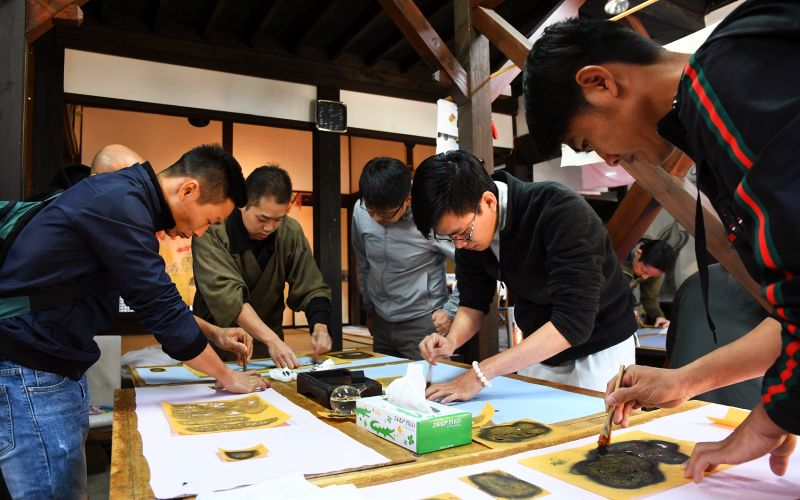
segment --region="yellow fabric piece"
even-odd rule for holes
[[[716,424],[732,428],[738,427],[747,417],[751,413],[749,411],[738,408],[731,407],[723,418],[718,418],[709,416],[707,418]]]
[[[240,430],[246,430],[259,429],[278,426],[283,424],[291,417],[254,393],[244,398],[184,403],[179,404],[161,401],[168,420],[174,432],[181,435],[202,434]]]
[[[680,464],[671,464],[659,463],[658,467],[666,479],[662,482],[635,489],[612,488],[596,482],[583,475],[572,473],[571,469],[573,465],[586,459],[588,452],[597,449],[596,443],[591,443],[580,447],[564,450],[520,460],[521,464],[545,473],[573,485],[607,498],[622,499],[630,499],[658,493],[689,483],[691,479],[684,478],[684,474]],[[677,440],[640,431],[634,431],[619,436],[614,435],[612,443],[617,443],[634,440],[659,440],[674,443],[679,446],[678,451],[690,457],[696,443]],[[716,470],[721,470],[728,467],[721,467]]]
[[[478,415],[473,417],[472,422],[472,428],[481,427],[489,423],[493,417],[496,411],[494,407],[487,401],[482,411]]]

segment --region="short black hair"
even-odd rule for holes
[[[672,246],[665,241],[661,240],[643,240],[639,248],[641,251],[640,261],[647,265],[667,273],[671,272],[674,268],[676,257],[676,253]]]
[[[558,156],[570,123],[575,116],[589,107],[582,90],[574,78],[580,69],[589,65],[599,65],[615,62],[644,65],[655,63],[664,52],[663,48],[652,41],[639,35],[621,23],[592,19],[574,18],[549,25],[527,56],[523,79],[523,92],[525,99],[525,116],[530,133],[541,155],[550,158]]]
[[[474,212],[479,206],[481,198],[487,190],[498,196],[497,187],[485,168],[482,161],[469,152],[457,150],[434,155],[424,160],[416,169],[411,190],[413,219],[417,228],[426,238],[430,236],[434,227],[446,213],[462,216]]]
[[[168,177],[189,177],[197,179],[201,185],[201,195],[197,202],[205,204],[210,203],[214,204],[219,203],[227,199],[231,199],[237,207],[244,207],[246,200],[245,182],[240,164],[233,156],[218,145],[202,145],[192,149],[181,156],[179,160],[159,174]]]
[[[287,204],[290,202],[292,193],[292,185],[291,180],[287,172],[275,164],[262,166],[257,168],[248,176],[246,181],[247,195],[247,206],[253,206],[259,204],[260,200],[265,197],[273,197],[276,204]]]
[[[411,190],[411,172],[407,165],[397,159],[385,157],[377,157],[367,162],[360,176],[359,185],[362,200],[370,209],[383,210],[395,209],[405,201]]]

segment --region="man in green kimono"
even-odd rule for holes
[[[271,357],[278,367],[296,368],[299,363],[296,355],[283,340],[282,324],[284,309],[287,304],[292,310],[305,312],[311,333],[312,348],[316,355],[331,351],[331,339],[329,332],[331,289],[323,280],[300,224],[287,215],[291,199],[292,187],[288,173],[276,166],[261,166],[251,173],[246,180],[248,200],[244,208],[236,210],[222,223],[211,226],[204,236],[192,240],[193,268],[197,291],[194,302],[195,314],[219,326],[240,326],[254,338],[253,358]],[[288,294],[284,303],[284,287],[288,283]]]

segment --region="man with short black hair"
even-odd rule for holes
[[[675,250],[665,241],[644,239],[635,246],[629,257],[623,264],[623,271],[628,279],[636,301],[636,308],[637,316],[642,324],[650,324],[660,328],[669,326],[669,321],[660,306],[659,296],[664,280],[665,274],[671,272],[674,266],[675,258]],[[640,308],[644,310],[644,318],[641,314]]]
[[[478,331],[496,293],[498,280],[502,280],[515,300],[515,318],[525,337],[522,343],[482,361],[471,370],[449,383],[433,385],[427,393],[430,398],[446,402],[471,399],[491,378],[517,371],[530,376],[601,391],[609,374],[617,372],[621,363],[633,364],[635,347],[632,336],[637,327],[633,312],[633,298],[611,245],[610,238],[599,217],[581,196],[562,185],[550,182],[527,183],[499,170],[491,178],[475,155],[462,151],[452,151],[425,159],[416,170],[412,190],[412,204],[415,225],[423,235],[455,243],[456,270],[460,291],[460,305],[448,336],[433,334],[422,341],[420,347],[423,357],[431,362],[450,355]]]
[[[216,378],[218,387],[234,392],[248,392],[269,386],[257,373],[236,373],[225,366],[209,346],[193,316],[165,272],[154,232],[162,230],[173,236],[203,235],[209,225],[226,217],[237,203],[244,204],[244,182],[239,164],[233,157],[217,146],[200,146],[184,154],[175,164],[156,175],[149,164],[136,164],[118,173],[90,177],[71,187],[32,218],[14,241],[0,269],[0,301],[23,301],[30,298],[31,311],[0,318],[0,388],[5,396],[6,414],[0,421],[6,440],[0,464],[11,495],[15,498],[75,498],[86,495],[84,442],[88,427],[88,397],[85,372],[100,356],[93,338],[96,333],[108,328],[117,312],[120,294],[133,309],[146,330],[154,334],[167,354]]]
[[[313,353],[320,354],[330,351],[332,342],[329,332],[331,289],[323,280],[300,224],[288,215],[292,192],[291,180],[286,172],[276,165],[258,167],[246,178],[247,204],[224,221],[211,227],[203,237],[194,238],[192,243],[193,265],[197,289],[193,312],[212,323],[224,327],[239,325],[255,339],[252,355],[257,358],[270,357],[278,367],[294,368],[299,366],[298,358],[283,339],[283,316],[286,305],[295,311],[304,311],[309,325]],[[288,283],[288,294],[284,303],[284,287]]]
[[[361,291],[364,305],[372,317],[373,348],[376,352],[420,360],[419,343],[426,335],[435,332],[446,335],[458,305],[458,289],[448,295],[445,270],[446,258],[454,259],[454,249],[452,244],[424,238],[414,226],[411,209],[411,176],[409,168],[398,159],[379,157],[371,160],[364,167],[359,182],[361,198],[353,207],[351,242],[356,253]]]
[[[677,146],[696,162],[699,188],[708,196],[750,274],[762,285],[761,295],[772,305],[773,314],[745,336],[676,371],[634,366],[627,370],[620,390],[609,387],[606,403],[618,407],[615,419],[626,424],[631,411],[641,406],[674,406],[697,394],[764,374],[762,402],[729,438],[719,443],[699,443],[687,465],[685,473],[700,482],[706,469],[724,463],[740,463],[770,453],[773,473],[784,474],[800,428],[800,245],[800,219],[796,205],[800,190],[798,138],[800,134],[800,100],[798,96],[798,66],[786,61],[796,61],[800,48],[800,4],[792,0],[747,0],[724,19],[693,55],[670,52],[616,23],[573,19],[548,27],[529,53],[523,82],[527,120],[533,138],[543,153],[557,149],[561,141],[580,151],[594,150],[609,163],[644,161],[658,167]],[[704,255],[702,211],[697,210],[698,260]]]

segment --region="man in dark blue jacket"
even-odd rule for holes
[[[244,205],[244,182],[238,161],[216,146],[201,146],[186,153],[173,165],[157,175],[148,164],[137,164],[116,173],[91,177],[74,186],[34,217],[21,231],[0,268],[0,297],[40,296],[50,303],[27,313],[0,319],[0,390],[4,397],[0,409],[0,465],[13,498],[75,498],[85,495],[86,479],[83,445],[88,426],[88,396],[84,372],[100,357],[93,335],[109,327],[117,311],[120,294],[135,311],[142,325],[156,336],[167,354],[217,378],[217,387],[234,392],[248,392],[268,386],[257,374],[236,373],[227,368],[214,352],[165,271],[154,232],[164,230],[171,236],[189,237],[202,235],[210,224],[217,223],[231,213],[236,204]],[[75,283],[89,284],[79,294]]]

